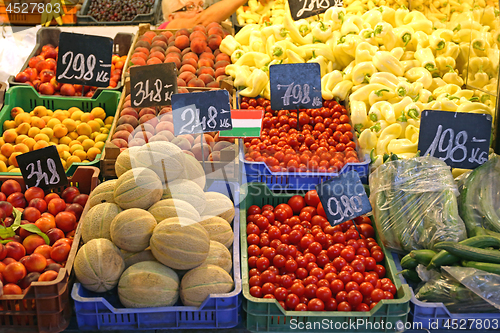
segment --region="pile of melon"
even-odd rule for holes
[[[160,307],[178,304],[179,296],[184,306],[200,306],[210,294],[223,294],[234,290],[234,282],[231,275],[232,259],[229,249],[232,245],[234,237],[232,226],[235,210],[232,201],[225,195],[214,192],[204,192],[206,178],[199,162],[172,143],[157,141],[138,147],[127,149],[119,155],[115,168],[118,179],[105,182],[96,187],[89,197],[90,210],[82,218],[81,232],[84,245],[80,248],[75,260],[74,267],[77,279],[87,289],[96,292],[106,292],[116,287],[120,301],[126,307]]]

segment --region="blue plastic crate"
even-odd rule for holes
[[[231,328],[237,326],[240,320],[242,282],[241,277],[239,227],[239,209],[235,207],[235,217],[233,223],[234,241],[232,246],[233,266],[232,274],[235,286],[232,292],[225,294],[210,295],[200,307],[183,306],[179,299],[176,306],[151,308],[124,308],[120,303],[116,290],[106,293],[95,293],[87,290],[78,283],[74,284],[71,295],[75,304],[75,311],[79,329],[83,331],[136,330],[185,329],[216,329]],[[207,191],[221,192],[227,195],[227,188],[231,192],[234,198],[239,198],[238,184],[217,181],[210,185]]]
[[[416,298],[411,284],[410,287],[411,292],[410,313],[414,324],[413,329],[426,329],[432,332],[450,332],[454,330],[465,330],[468,332],[480,332],[491,331],[500,332],[500,311],[496,313],[451,313],[443,303],[436,303],[424,302],[417,299]],[[392,253],[397,268],[400,272],[402,270],[399,255],[395,253]],[[399,275],[402,282],[407,283],[403,276]],[[484,326],[489,327],[488,330]]]

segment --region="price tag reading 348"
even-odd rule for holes
[[[131,100],[133,107],[146,107],[171,105],[172,95],[177,93],[177,70],[174,63],[162,63],[164,64],[159,64],[135,67],[130,68]]]

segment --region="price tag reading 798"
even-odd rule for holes
[[[316,186],[317,193],[324,208],[328,220],[333,226],[370,212],[372,208],[358,174],[354,171],[350,172],[344,173],[337,177]]]
[[[320,108],[322,105],[320,66],[316,63],[305,63],[303,64],[287,64],[273,65],[269,67],[270,78],[271,100],[271,107],[274,111],[283,109],[288,110],[292,109],[315,108]]]

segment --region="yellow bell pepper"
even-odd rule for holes
[[[350,16],[348,16],[344,21],[341,28],[340,32],[344,35],[348,35],[349,33],[353,33],[358,34],[363,28],[363,21],[361,17],[354,15]]]
[[[405,51],[402,56],[400,60],[401,61],[410,61],[414,60],[414,51]]]
[[[318,21],[315,25],[312,30],[313,39],[313,43],[319,42],[320,43],[324,43],[331,37],[332,33],[332,28],[331,26],[326,24],[322,21]]]
[[[397,42],[397,38],[395,34],[393,33],[391,25],[385,22],[380,22],[375,26],[374,31],[374,35],[377,39],[379,43],[380,44],[384,46],[385,50],[389,51],[391,50],[396,46]]]
[[[320,69],[321,77],[323,77],[327,72],[327,62],[326,58],[320,55],[320,56],[315,57],[308,60],[307,63],[317,63],[320,65]]]
[[[424,14],[418,11],[413,11],[406,15],[403,20],[404,24],[405,24],[413,28],[415,32],[419,31],[423,32],[428,35],[431,35],[433,30],[433,25],[431,21],[426,18]]]
[[[404,47],[408,49],[407,47],[412,40],[412,37],[415,32],[411,27],[407,26],[402,26],[392,29],[392,30],[396,37],[396,45],[400,47]]]
[[[324,14],[324,21],[331,22],[332,24],[332,28],[336,30],[338,30],[341,26],[343,24],[346,13],[345,9],[341,7],[334,7],[336,6],[328,8]]]
[[[234,37],[235,41],[236,41],[241,45],[247,45],[249,44],[250,34],[251,32],[256,30],[259,31],[261,27],[257,24],[246,24]],[[227,35],[230,36],[232,35]]]
[[[354,67],[352,71],[352,80],[355,86],[364,83],[369,83],[370,78],[373,74],[378,72],[376,68],[373,64],[372,62],[368,61],[365,62],[357,63]]]
[[[489,83],[489,75],[481,71],[479,71],[472,75],[469,75],[467,82],[467,84],[478,88],[482,88],[483,87]]]
[[[338,98],[340,100],[346,100],[347,96],[353,85],[352,81],[348,80],[343,80],[342,82],[338,83],[332,91],[333,96],[334,98]]]
[[[289,49],[287,49],[286,52],[287,57],[286,62],[287,63],[305,63],[305,60],[296,53]]]
[[[482,103],[478,102],[468,102],[470,103],[465,103],[460,105],[457,109],[456,111],[459,112],[481,113],[490,114],[493,118],[495,115],[494,109],[491,108]]]
[[[433,34],[434,35],[429,36],[428,42],[429,40],[429,46],[434,53],[435,54],[437,54],[437,51],[439,51],[443,50],[446,46],[446,41],[445,39],[440,37]]]
[[[358,101],[354,101],[354,100],[350,102],[351,121],[356,132],[359,133],[361,132],[361,129],[369,124],[369,120],[367,116],[367,110],[366,105],[364,102]]]
[[[369,151],[370,150],[376,147],[376,146],[378,139],[376,134],[369,129],[364,129],[361,133],[358,139],[358,143],[361,149]]]
[[[405,132],[405,138],[409,140],[413,143],[418,143],[419,133],[419,128],[413,125],[410,125],[410,124],[406,127]]]
[[[348,66],[345,67],[342,73],[343,73],[343,79],[346,80],[351,80],[352,82],[352,72],[356,63],[355,62],[354,60],[350,62]]]
[[[265,45],[262,41],[261,32],[259,31],[253,31],[250,33],[249,44],[251,51],[257,52],[264,53],[266,52]]]
[[[369,28],[368,29],[364,29],[359,32],[359,36],[361,36],[364,42],[366,42],[376,47],[378,46],[378,42],[377,39],[374,34],[374,30],[373,30]]]
[[[368,99],[370,94],[372,91],[376,91],[384,89],[388,89],[386,88],[388,87],[378,83],[371,83],[358,90],[351,94],[350,99],[353,100],[362,101],[366,103],[370,102],[369,101]]]
[[[458,86],[463,86],[464,82],[462,78],[454,71],[452,67],[451,67],[449,72],[445,73],[442,78],[444,79],[442,80],[448,84],[454,84]]]
[[[235,50],[240,49],[241,49],[241,44],[237,42],[233,36],[231,35],[227,35],[222,41],[219,47],[219,50],[224,53],[230,56],[232,55]]]
[[[251,75],[248,78],[246,83],[247,87],[239,93],[243,96],[250,97],[254,97],[258,96],[261,91],[265,88],[269,81],[267,74],[263,71],[258,68],[253,70]]]
[[[406,72],[411,69],[418,67],[420,67],[420,62],[417,60],[407,60],[405,61],[401,61],[402,67],[403,65],[403,70]]]
[[[355,60],[357,64],[364,62],[371,61],[378,49],[377,47],[370,44],[366,42],[362,42],[357,45],[355,55]]]
[[[255,67],[260,68],[264,66],[271,61],[271,59],[266,53],[256,52],[248,52],[243,55],[239,58],[235,64],[235,65],[240,66],[246,65],[250,67]]]
[[[377,10],[371,10],[361,16],[363,17],[361,17],[364,22],[369,24],[372,29],[374,29],[377,24],[383,20],[383,17],[381,12]]]
[[[244,65],[242,66],[237,66],[236,72],[234,78],[234,86],[239,88],[240,87],[246,87],[247,81],[247,79],[251,76],[252,72],[248,66]],[[227,70],[227,65],[226,68]]]
[[[292,42],[301,45],[309,44],[306,38],[303,37],[299,31],[299,30],[295,24],[291,16],[289,7],[288,2],[286,2],[285,15],[284,14],[283,26],[288,32]]]
[[[402,129],[400,125],[396,123],[395,123],[388,126],[384,129],[382,131],[378,139],[378,141],[376,147],[376,154],[378,155],[382,155],[388,152],[387,148],[390,141],[395,139],[399,137],[402,131]]]
[[[234,65],[240,57],[246,52],[241,49],[237,49],[239,50],[235,50],[231,55],[231,61]]]
[[[432,82],[432,76],[430,72],[426,69],[422,67],[415,67],[417,68],[412,68],[407,71],[404,76],[412,82],[421,82],[423,85],[423,89],[427,89],[431,86]]]
[[[399,118],[402,114],[406,107],[413,102],[412,98],[408,96],[405,96],[401,101],[395,104],[393,104],[393,107],[396,118]]]
[[[411,153],[416,153],[418,149],[418,142],[414,143],[407,139],[392,139],[387,146],[387,151],[390,153],[396,154]]]
[[[330,61],[335,62],[335,58],[331,48],[327,46],[329,45],[323,44],[308,44],[299,47],[303,52],[305,55],[304,59],[305,58],[309,58],[313,56],[314,53],[317,56],[322,56]]]
[[[415,53],[415,57],[421,64],[421,66],[428,70],[430,72],[436,71],[437,69],[435,59],[433,54],[431,50],[427,48],[419,48]]]
[[[373,58],[373,62],[377,69],[382,72],[389,72],[397,76],[403,76],[404,72],[403,67],[399,61],[399,60],[394,57],[390,52],[384,51],[378,51]]]
[[[395,91],[398,84],[399,84],[399,80],[398,79],[394,74],[386,72],[378,72],[371,75],[369,83],[371,84],[375,84],[377,83],[385,86],[390,88],[391,90]]]
[[[386,87],[381,89],[372,91],[369,94],[368,99],[368,103],[371,105],[375,104],[376,102],[389,100],[395,97],[397,95],[392,91]]]

